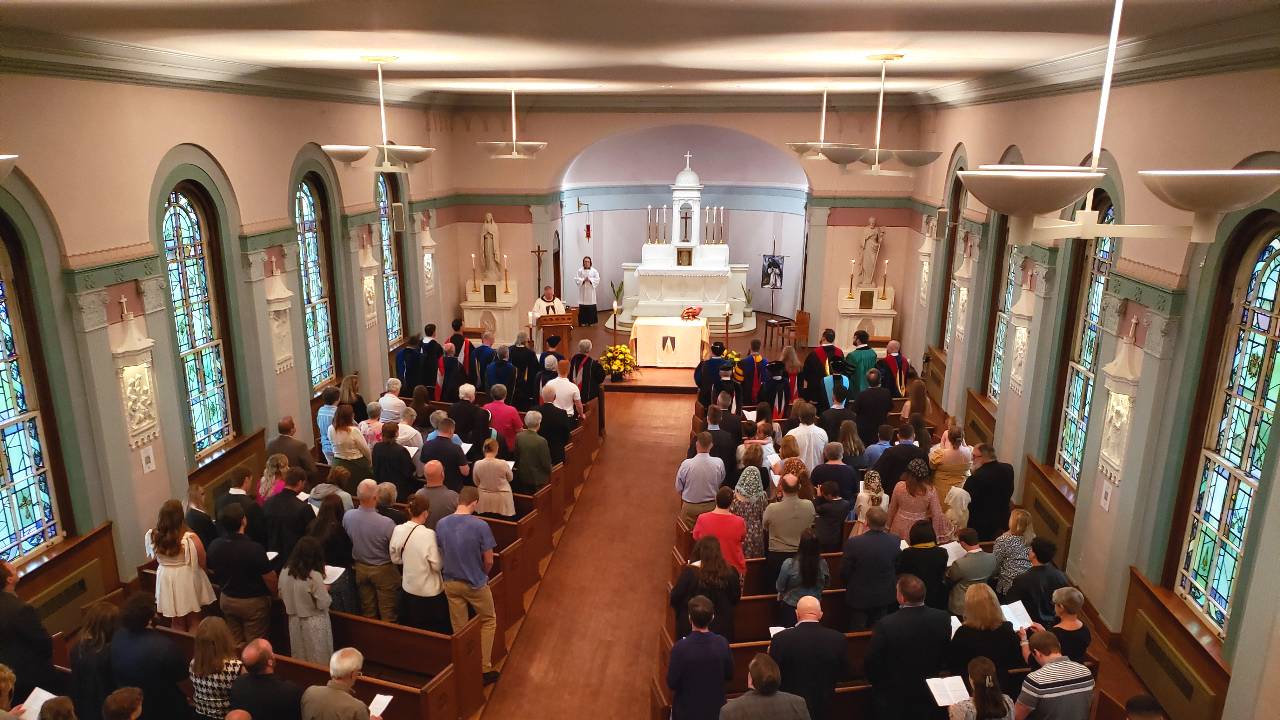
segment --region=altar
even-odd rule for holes
[[[685,153],[686,167],[679,172],[672,187],[672,203],[669,214],[666,206],[647,210],[646,235],[639,263],[623,263],[623,295],[618,321],[619,326],[626,328],[646,319],[660,318],[665,322],[678,317],[690,306],[702,307],[702,318],[720,330],[727,318],[731,332],[748,332],[754,329],[754,314],[747,311],[744,288],[748,287],[748,264],[730,264],[724,207],[703,207],[701,200],[703,186],[698,175],[691,167],[691,154]]]
[[[699,318],[685,321],[678,316],[638,318],[631,326],[630,340],[635,351],[637,363],[642,367],[679,368],[695,368],[702,359],[704,345],[709,343],[710,334],[707,319]]]

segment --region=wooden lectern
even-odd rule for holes
[[[573,330],[578,321],[578,308],[570,308],[567,313],[561,314],[542,315],[536,319],[536,326],[542,339],[542,350],[546,350],[545,339],[551,335],[557,335],[561,337],[560,352],[564,353],[566,348],[571,347]]]

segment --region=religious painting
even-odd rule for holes
[[[784,256],[780,255],[767,255],[763,255],[761,285],[762,288],[773,289],[781,289],[783,286]]]

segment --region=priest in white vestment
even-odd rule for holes
[[[543,288],[542,295],[535,301],[532,311],[534,328],[537,346],[542,347],[543,339],[542,332],[537,326],[537,320],[545,315],[565,314],[566,309],[562,300],[556,297],[552,287],[548,285]]]
[[[575,282],[579,287],[579,297],[578,314],[579,326],[591,326],[597,324],[597,305],[596,290],[600,281],[600,274],[593,266],[593,262],[591,256],[584,256],[582,268],[578,269],[575,276]]]

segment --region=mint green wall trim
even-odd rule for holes
[[[54,413],[45,416],[45,432],[60,437],[61,457],[56,459],[67,480],[71,507],[60,507],[64,525],[68,517],[79,533],[96,525],[89,490],[89,470],[99,468],[93,452],[94,434],[78,424],[88,420],[75,389],[82,388],[79,378],[72,376],[72,365],[78,363],[73,343],[60,337],[60,330],[70,331],[72,326],[71,309],[67,304],[66,277],[59,283],[56,271],[50,272],[60,260],[56,247],[42,241],[35,222],[19,199],[4,189],[0,189],[0,213],[9,219],[16,231],[32,292],[37,327],[29,330],[35,330],[43,351],[44,367],[38,369],[33,381],[67,391],[50,393]]]
[[[1129,300],[1155,311],[1163,315],[1181,315],[1185,304],[1186,290],[1164,288],[1114,272],[1109,276],[1106,291],[1123,300]]]
[[[297,242],[296,230],[292,227],[285,227],[256,234],[239,236],[239,248],[242,253],[261,251],[271,248]]]
[[[84,291],[104,288],[111,285],[138,280],[161,273],[161,260],[157,254],[93,267],[64,271],[64,276],[71,292],[79,293]]]
[[[548,205],[558,203],[562,194],[557,191],[544,193],[526,194],[455,194],[409,202],[410,211],[416,213],[428,209],[436,209],[455,206],[478,205],[520,206],[539,205]]]
[[[378,225],[380,221],[380,216],[377,210],[368,212],[345,215],[342,216],[342,221],[345,227],[344,232],[352,227],[362,225]]]
[[[935,214],[938,208],[908,196],[832,196],[810,195],[808,202],[811,207],[849,208],[902,209],[912,210],[924,214]]]
[[[1047,267],[1054,267],[1056,259],[1060,252],[1060,248],[1056,246],[1050,247],[1034,244],[1020,247],[1021,255],[1028,260],[1037,264]]]

